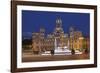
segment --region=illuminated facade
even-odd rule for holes
[[[75,31],[73,27],[71,27],[70,30],[70,35],[69,40],[70,44],[69,48],[72,49],[82,51],[85,49],[89,49],[90,47],[90,42],[89,38],[83,37],[83,35],[81,31]]]
[[[82,48],[83,44],[83,40],[84,38],[81,31],[75,31],[73,27],[71,27],[70,30],[70,39],[69,37],[70,45],[70,49],[78,50]]]
[[[44,28],[40,28],[40,31],[37,33],[33,33],[32,36],[32,48],[33,52],[37,54],[41,54],[42,52],[55,50],[55,38],[56,40],[57,44],[56,42],[57,47],[60,47],[62,50],[64,48],[72,50],[70,49],[79,50],[81,51],[83,48],[89,48],[89,37],[87,40],[84,36],[83,38],[83,35],[81,31],[75,31],[73,27],[70,27],[69,32],[69,36],[66,32],[65,34],[62,27],[62,20],[59,18],[57,18],[56,21],[56,26],[53,32],[49,34],[46,35],[45,33],[45,29]]]
[[[39,33],[33,33],[32,40],[32,48],[33,52],[37,54],[41,54],[41,53],[46,51],[50,51],[54,49],[54,36],[50,34],[46,37],[45,36],[45,30],[42,28],[41,28]]]

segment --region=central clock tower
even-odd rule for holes
[[[56,21],[56,26],[54,32],[55,37],[60,37],[63,33],[64,35],[64,32],[62,26],[62,20],[59,18],[57,18]]]
[[[64,36],[64,32],[62,26],[62,20],[59,18],[57,18],[56,21],[56,26],[54,30],[54,34],[56,41],[56,47],[60,47],[62,43],[62,37]]]

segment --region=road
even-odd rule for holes
[[[31,53],[23,53],[22,60],[22,62],[33,62],[46,61],[55,61],[68,60],[76,60],[89,59],[89,54],[82,54],[68,55],[34,55]]]

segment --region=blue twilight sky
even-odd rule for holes
[[[39,32],[40,27],[44,27],[46,32],[46,34],[51,33],[54,31],[56,24],[56,20],[59,16],[61,18],[62,22],[62,26],[65,33],[69,33],[69,29],[71,26],[75,28],[75,30],[82,31],[83,35],[85,36],[89,36],[90,28],[90,14],[88,13],[79,13],[63,12],[52,12],[48,11],[50,12],[46,11],[34,11],[26,10],[22,10],[22,36],[30,36],[31,38],[32,32]]]

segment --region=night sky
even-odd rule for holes
[[[69,33],[69,29],[71,26],[75,28],[75,30],[82,31],[83,35],[85,36],[89,36],[90,28],[90,17],[89,13],[79,13],[63,12],[52,12],[48,11],[50,12],[46,11],[36,11],[22,10],[22,36],[27,36],[31,37],[32,36],[32,32],[39,32],[40,27],[44,27],[46,32],[46,34],[51,33],[53,32],[56,25],[56,20],[58,17],[61,18],[62,22],[62,26],[65,33]]]

